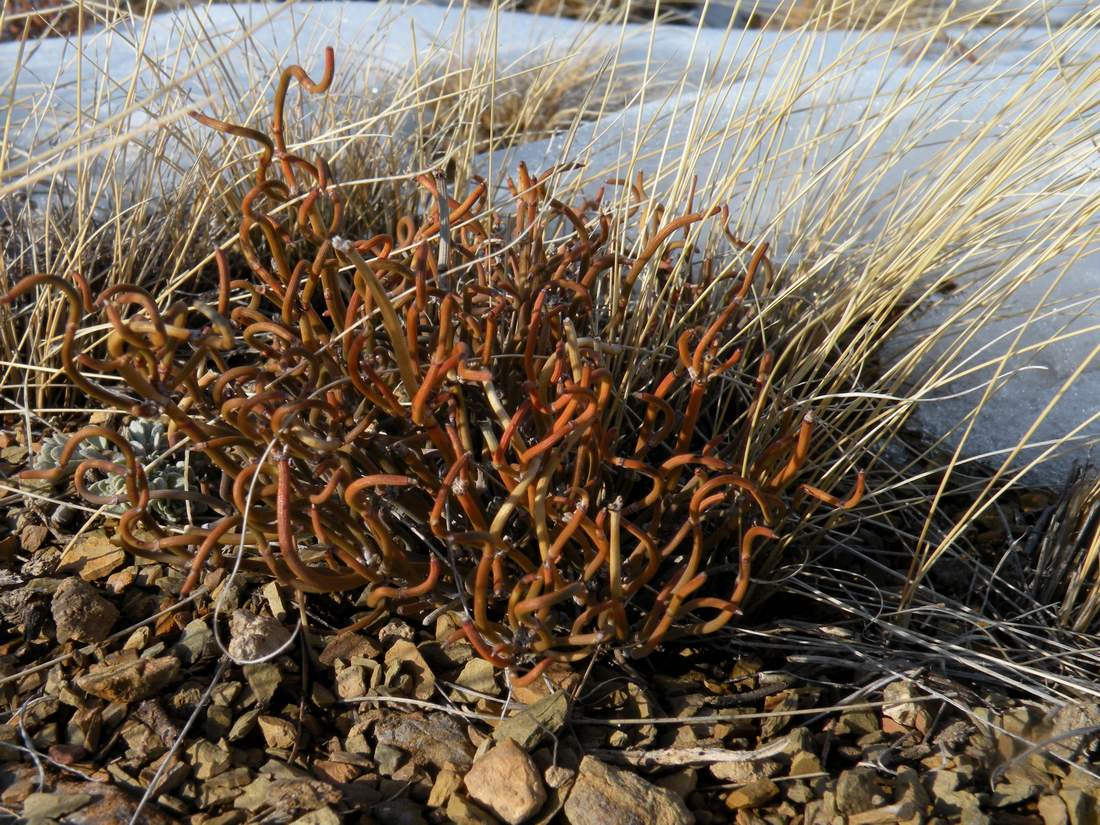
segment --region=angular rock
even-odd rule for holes
[[[512,740],[508,739],[494,746],[476,761],[465,777],[464,783],[471,798],[485,807],[499,818],[510,825],[518,825],[534,815],[546,801],[547,795],[542,779],[530,756]]]
[[[90,799],[60,818],[67,825],[104,825],[108,823],[129,822],[136,810],[137,798],[103,782],[60,782],[48,796],[57,796],[82,800],[86,797]],[[143,825],[173,825],[176,820],[167,816],[156,806],[145,806],[140,819]]]
[[[920,700],[921,694],[913,685],[904,681],[898,681],[887,685],[883,692],[883,730],[887,733],[905,732],[913,729],[923,735],[928,734],[932,721],[932,714],[928,705]]]
[[[190,667],[204,660],[216,658],[219,653],[218,647],[210,624],[205,619],[195,619],[186,625],[180,638],[172,648],[172,652],[181,662],[184,667]]]
[[[873,809],[849,816],[847,820],[847,825],[892,825],[913,819],[916,814],[915,807],[912,802],[904,802]]]
[[[139,658],[121,662],[97,664],[75,679],[76,684],[86,692],[111,702],[128,703],[142,700],[157,694],[180,679],[180,664],[174,656],[147,659]]]
[[[817,774],[821,773],[823,769],[819,757],[813,753],[806,751],[800,751],[791,757],[789,776],[797,776]]]
[[[534,748],[543,738],[552,736],[562,729],[569,712],[569,700],[564,692],[559,691],[543,698],[514,715],[499,723],[493,733],[494,741],[501,742],[511,739],[524,748]]]
[[[464,666],[455,680],[456,684],[470,691],[481,693],[492,693],[496,687],[494,666],[489,662],[479,657],[469,660]]]
[[[456,825],[496,825],[496,820],[488,813],[469,800],[455,794],[450,797],[447,804],[446,813],[448,820]]]
[[[262,663],[245,665],[242,669],[258,705],[264,707],[269,703],[282,681],[283,677],[278,665],[271,661]]]
[[[724,782],[739,784],[746,784],[778,775],[782,770],[783,765],[779,760],[773,759],[754,760],[733,762],[721,762],[710,765],[709,770],[714,777]]]
[[[290,825],[341,825],[341,818],[329,805],[322,808],[308,813],[294,820]]]
[[[92,801],[93,797],[88,794],[79,793],[75,794],[49,793],[31,793],[24,801],[23,814],[26,819],[59,819],[83,807]]]
[[[125,563],[125,551],[113,544],[102,529],[81,534],[61,554],[58,564],[58,572],[75,573],[86,581],[92,581],[108,576]]]
[[[52,598],[51,610],[56,628],[56,634],[59,644],[71,640],[88,643],[98,643],[107,637],[120,614],[113,604],[98,594],[93,586],[77,577],[72,577],[62,581],[57,587]]]
[[[346,700],[366,696],[369,689],[369,675],[365,667],[350,665],[338,670],[336,677],[336,695],[341,699]]]
[[[668,791],[644,780],[631,772],[607,765],[589,756],[585,756],[580,765],[580,769],[564,807],[565,818],[572,825],[609,825],[613,823],[645,823],[649,825],[689,825],[696,820],[679,797]]]
[[[1064,802],[1060,797],[1051,795],[1041,796],[1038,802],[1038,811],[1044,825],[1069,825],[1070,821],[1069,814]]]
[[[533,704],[556,692],[571,694],[581,680],[581,675],[569,664],[561,662],[554,662],[544,670],[540,677],[527,685],[513,685],[510,673],[507,677],[508,684],[516,701],[529,705]]]
[[[449,715],[442,713],[402,714],[389,716],[380,720],[375,727],[375,737],[378,744],[391,746],[407,753],[420,764],[430,764],[440,768],[451,766],[463,772],[472,765],[473,747],[459,724]]]
[[[288,750],[293,747],[296,737],[296,726],[289,721],[281,718],[262,714],[258,719],[259,727],[268,747],[279,749]]]
[[[434,695],[435,678],[426,661],[412,642],[402,639],[397,639],[386,652],[383,663],[388,667],[399,666],[401,672],[411,676],[413,688],[412,692],[415,697],[422,700],[429,700]]]
[[[271,616],[258,616],[244,609],[236,609],[230,617],[230,639],[227,650],[234,659],[244,662],[252,662],[268,657],[288,643],[290,635],[286,628]]]
[[[868,810],[876,806],[876,797],[879,791],[876,781],[876,775],[873,769],[862,767],[858,767],[850,770],[843,771],[838,778],[836,784],[836,802],[838,810],[845,815],[857,814]]]
[[[755,808],[765,804],[780,794],[776,783],[766,778],[759,778],[730,792],[725,799],[725,806],[732,810],[738,810]]]
[[[369,638],[353,632],[347,632],[335,636],[330,639],[319,656],[320,663],[327,667],[331,667],[339,660],[350,663],[353,658],[374,659],[381,655],[381,649]]]
[[[463,778],[455,771],[448,769],[444,769],[439,771],[433,784],[427,803],[428,807],[437,808],[445,806],[450,797],[463,785]]]

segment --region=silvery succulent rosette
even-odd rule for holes
[[[182,456],[156,461],[168,451],[169,445],[165,426],[160,420],[134,419],[118,431],[129,443],[138,461],[146,465],[150,490],[174,490],[182,492],[189,490],[188,479],[195,480],[196,467],[188,468]],[[96,459],[125,464],[124,458],[114,444],[101,437],[97,436],[83,440],[76,448],[65,467],[66,473],[72,473],[83,460]],[[88,490],[98,495],[119,498],[119,503],[103,507],[105,512],[119,515],[128,508],[124,475],[106,475],[88,485]],[[64,433],[55,433],[44,440],[33,461],[33,468],[39,470],[52,469],[59,466],[61,453],[70,436]],[[171,522],[187,521],[187,502],[155,498],[150,504],[150,510],[159,517]],[[202,506],[192,503],[191,507],[193,514]]]

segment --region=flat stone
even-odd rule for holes
[[[63,550],[58,563],[58,572],[78,574],[84,581],[92,581],[108,576],[125,563],[125,551],[113,544],[103,530],[94,530],[82,534]]]
[[[823,769],[819,757],[813,753],[805,751],[800,751],[793,755],[791,759],[789,775],[796,776],[821,773]]]
[[[71,640],[88,643],[98,643],[107,637],[119,616],[119,612],[111,602],[99,595],[94,586],[75,576],[62,581],[54,591],[51,607],[58,643],[64,643]]]
[[[762,759],[733,762],[719,762],[709,766],[710,773],[717,779],[724,782],[740,784],[746,784],[763,779],[768,779],[777,775],[782,771],[783,765],[778,759]]]
[[[55,787],[52,795],[88,801],[58,818],[67,825],[105,825],[109,823],[127,823],[134,816],[139,798],[103,782],[75,782],[61,781]],[[158,806],[145,806],[140,817],[141,825],[176,825],[178,819],[166,815]]]
[[[1059,796],[1045,795],[1038,800],[1038,812],[1043,821],[1044,825],[1070,825],[1069,813],[1064,802]]]
[[[292,748],[296,739],[296,726],[288,720],[268,715],[261,715],[258,719],[260,730],[269,748],[288,750]]]
[[[102,663],[94,666],[86,673],[75,678],[75,682],[80,688],[93,695],[111,702],[129,703],[148,698],[159,693],[180,678],[180,664],[174,656],[154,658],[140,658],[112,664]]]
[[[333,667],[336,662],[341,660],[349,664],[353,658],[375,659],[381,655],[381,649],[371,640],[365,636],[352,632],[347,632],[335,636],[330,639],[319,656],[320,663],[327,667]]]
[[[932,715],[929,704],[918,700],[924,695],[911,684],[904,681],[898,681],[887,685],[883,692],[883,731],[887,733],[896,733],[912,730],[924,735],[928,733],[932,722]]]
[[[423,700],[431,699],[434,694],[435,682],[435,677],[426,661],[413,643],[404,639],[397,639],[386,652],[383,664],[388,667],[399,666],[401,671],[411,677],[413,688],[412,692],[414,697]]]
[[[494,740],[500,742],[511,739],[524,748],[533,748],[546,737],[551,737],[561,730],[569,713],[569,700],[565,693],[560,691],[544,697],[512,716],[498,723],[493,733]]]
[[[450,797],[463,786],[463,778],[458,772],[448,769],[444,769],[439,771],[433,784],[427,803],[428,807],[437,808],[445,806]]]
[[[172,652],[180,661],[184,667],[190,667],[202,661],[215,659],[220,652],[211,627],[206,619],[195,619],[186,625],[180,638],[172,648]]]
[[[581,762],[579,772],[564,806],[565,817],[571,825],[609,825],[613,823],[645,823],[649,825],[689,825],[696,820],[682,800],[675,794],[651,783],[626,770],[607,765],[586,755]]]
[[[24,801],[23,808],[23,816],[28,819],[58,819],[83,807],[91,802],[93,798],[90,794],[77,794],[45,793],[39,792],[28,795]]]
[[[452,766],[463,772],[472,765],[473,747],[459,723],[445,713],[397,714],[385,717],[376,724],[375,737],[378,744],[392,746],[410,755],[420,764],[430,764],[440,768]]]
[[[908,821],[916,815],[916,808],[912,802],[903,802],[872,809],[849,816],[847,820],[847,825],[890,825]]]
[[[836,783],[836,802],[838,810],[845,815],[857,814],[875,807],[876,803],[875,797],[879,794],[875,771],[869,768],[859,767],[841,772]]]
[[[1027,783],[1017,783],[1003,782],[995,786],[990,802],[993,807],[999,808],[1012,806],[1028,800],[1040,792],[1039,786]]]
[[[493,747],[475,761],[465,778],[464,783],[471,798],[485,807],[499,818],[510,825],[519,825],[537,812],[546,801],[547,795],[542,779],[530,756],[510,738]]]
[[[469,800],[456,794],[450,797],[447,804],[446,811],[448,820],[456,825],[496,825],[496,821],[491,815]]]
[[[325,807],[308,813],[294,820],[290,825],[341,825],[342,819],[330,806]]]
[[[726,807],[732,810],[751,809],[765,804],[779,795],[779,787],[772,780],[765,778],[760,778],[730,792],[724,800]]]

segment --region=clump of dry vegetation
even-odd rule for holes
[[[601,208],[600,199],[571,208],[547,195],[547,182],[520,165],[509,213],[489,206],[484,182],[460,199],[449,197],[445,177],[420,177],[433,205],[425,215],[399,217],[392,233],[355,241],[342,238],[345,206],[329,163],[288,152],[285,112],[291,81],[316,94],[328,90],[334,76],[333,51],[327,50],[324,77],[315,83],[299,65],[285,69],[277,85],[271,134],[197,115],[207,126],[261,145],[253,186],[242,200],[239,243],[251,277],[235,280],[221,252],[217,296],[159,306],[138,285],[118,284],[93,297],[83,276],[32,275],[15,284],[4,304],[52,286],[68,299],[61,369],[89,400],[146,417],[166,416],[170,445],[205,457],[211,475],[193,480],[200,492],[150,488],[145,470],[126,438],[102,426],[83,427],[64,444],[53,469],[26,471],[21,477],[73,482],[81,498],[96,507],[125,505],[117,529],[123,548],[136,555],[190,566],[186,596],[209,568],[260,564],[241,557],[248,548],[280,583],[309,592],[340,592],[366,585],[364,626],[395,607],[407,613],[461,605],[463,633],[485,659],[500,667],[530,669],[516,683],[533,681],[552,661],[576,661],[608,645],[644,656],[676,632],[698,635],[719,631],[743,608],[760,542],[773,537],[793,505],[815,500],[849,509],[862,497],[862,476],[847,502],[798,480],[809,455],[815,419],[772,393],[773,354],[759,344],[752,291],[775,279],[762,243],[742,267],[736,253],[747,248],[723,225],[729,214],[718,207],[671,216],[635,183],[636,205],[622,212]],[[149,507],[161,500],[184,501],[219,514],[210,524],[173,531]],[[94,311],[109,325],[104,359],[75,347]],[[699,250],[699,226],[716,217],[722,225],[725,259]],[[122,458],[71,458],[89,437],[110,441]],[[124,478],[125,491],[110,497],[89,488],[95,473]],[[638,254],[615,244],[627,221],[638,224]],[[660,292],[638,289],[647,269],[660,274]],[[115,379],[127,392],[97,384],[87,372]]]

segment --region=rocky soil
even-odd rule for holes
[[[0,730],[0,804],[7,815],[35,823],[188,823],[192,825],[386,823],[690,823],[974,823],[1095,825],[1100,802],[1097,765],[1100,706],[1087,704],[1043,708],[924,672],[869,681],[834,660],[815,665],[813,656],[761,659],[727,639],[724,648],[681,646],[642,661],[603,661],[551,668],[540,683],[517,688],[454,636],[456,618],[447,612],[425,621],[397,618],[362,629],[343,628],[359,611],[353,603],[298,595],[258,578],[211,573],[195,596],[180,600],[181,571],[128,557],[100,530],[72,536],[28,509],[0,543],[0,692],[6,711]]]

